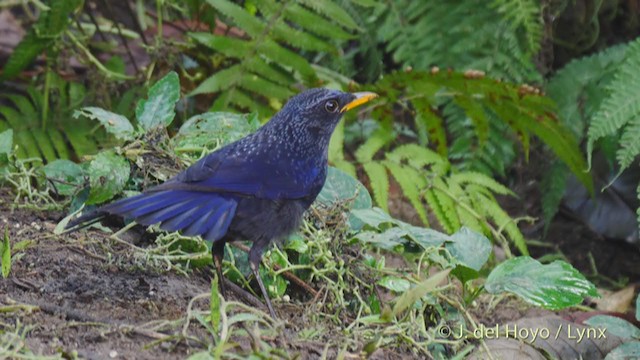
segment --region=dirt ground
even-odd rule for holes
[[[131,255],[131,249],[108,238],[105,234],[95,231],[84,231],[58,236],[53,234],[54,227],[62,217],[62,213],[18,209],[11,210],[9,204],[13,201],[6,188],[0,190],[0,224],[7,224],[12,245],[24,240],[32,241],[28,247],[14,254],[10,278],[0,278],[0,308],[11,309],[12,304],[24,309],[16,311],[0,311],[0,329],[9,330],[18,322],[23,329],[30,329],[22,344],[38,355],[62,354],[66,358],[103,359],[182,359],[194,353],[205,350],[212,339],[201,326],[189,326],[189,335],[204,341],[167,340],[165,336],[182,333],[187,308],[194,297],[201,295],[203,300],[193,303],[196,309],[207,309],[211,283],[210,268],[195,271],[186,276],[174,271],[167,271],[144,264]],[[274,347],[286,348],[289,354],[301,359],[320,359],[325,351],[329,358],[336,358],[338,349],[325,349],[325,343],[310,341],[297,341],[296,333],[305,328],[305,306],[275,302],[276,311],[285,319],[286,327],[278,329],[282,337],[262,338]],[[379,350],[373,354],[372,359],[403,359],[407,353]],[[249,350],[252,344],[243,339],[233,339],[239,347]],[[139,241],[149,241],[135,233],[127,240],[142,246]],[[231,300],[248,301],[232,292]],[[254,298],[252,306],[261,305],[260,301]],[[329,335],[339,339],[340,334]],[[38,307],[30,310],[27,305]],[[354,352],[351,358],[359,358]]]

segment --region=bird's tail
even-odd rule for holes
[[[235,199],[218,194],[183,190],[165,190],[145,193],[132,197],[119,200],[104,206],[70,221],[65,228],[65,232],[80,229],[96,222],[109,215],[116,215],[126,218],[134,219],[138,224],[147,225],[160,224],[160,228],[167,231],[181,231],[188,236],[202,235],[206,240],[215,241],[222,237],[226,232],[235,213],[237,203]]]

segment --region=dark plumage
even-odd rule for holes
[[[257,131],[206,156],[175,177],[136,196],[111,203],[70,223],[67,228],[86,226],[106,215],[116,215],[133,219],[143,225],[159,224],[166,231],[179,231],[188,236],[200,236],[213,243],[212,252],[220,280],[221,291],[224,296],[221,266],[225,242],[237,240],[249,240],[253,242],[249,257],[252,270],[259,284],[271,315],[276,316],[258,272],[258,266],[265,248],[274,240],[283,238],[297,229],[304,213],[315,199],[325,182],[329,141],[332,133],[344,112],[377,96],[372,93],[348,93],[325,89],[311,89],[294,97],[266,124]]]

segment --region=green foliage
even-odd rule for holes
[[[26,67],[40,54],[46,50],[50,52],[56,47],[52,46],[60,38],[71,18],[72,12],[83,2],[80,0],[67,0],[63,1],[51,1],[48,10],[42,11],[37,21],[22,40],[16,47],[4,67],[0,80],[5,80],[15,76]]]
[[[97,143],[107,143],[104,133],[92,131],[91,125],[83,121],[75,121],[71,116],[72,110],[83,102],[85,98],[85,88],[80,84],[65,81],[53,74],[49,74],[50,80],[47,87],[40,89],[30,86],[25,95],[11,94],[3,94],[4,99],[8,100],[9,105],[0,105],[0,131],[9,128],[14,130],[15,143],[18,147],[16,154],[18,158],[42,158],[48,161],[52,161],[59,158],[68,159],[74,154],[81,156],[97,152]]]
[[[532,0],[507,0],[495,1],[493,6],[487,6],[487,2],[482,0],[466,1],[421,1],[395,0],[376,3],[373,19],[378,19],[370,25],[395,61],[405,67],[409,66],[417,70],[427,70],[433,66],[450,67],[460,70],[475,69],[486,71],[493,77],[499,77],[518,82],[529,80],[540,80],[540,75],[536,72],[531,57],[538,51],[542,33],[542,23],[540,5]]]
[[[4,230],[3,241],[0,247],[0,266],[3,279],[4,278],[8,278],[11,268],[11,247],[9,238],[8,227],[7,223]]]
[[[9,164],[9,158],[13,151],[13,132],[12,128],[0,133],[0,171]]]
[[[627,51],[627,45],[617,45],[599,53],[572,61],[553,76],[546,88],[547,93],[558,105],[558,120],[567,127],[579,141],[583,139],[587,128],[603,102],[607,97],[609,93],[608,89],[618,68],[625,58]],[[541,186],[543,218],[545,223],[545,234],[552,219],[556,214],[565,191],[566,182],[569,172],[565,164],[555,161],[543,172]],[[608,154],[608,149],[601,148]]]
[[[554,261],[553,263],[544,265],[529,257],[518,257],[506,261],[494,268],[485,284],[485,289],[492,294],[497,294],[503,292],[512,292],[531,304],[553,310],[557,310],[576,305],[582,302],[584,297],[588,296],[595,297],[599,296],[594,285],[588,281],[575,269],[569,264],[563,261]]]
[[[258,112],[264,117],[280,107],[285,100],[294,94],[291,87],[295,82],[301,80],[307,87],[319,84],[316,71],[308,60],[290,49],[315,53],[320,52],[336,55],[340,52],[334,43],[351,38],[350,32],[357,30],[357,25],[349,14],[331,0],[316,1],[288,1],[260,0],[255,2],[258,11],[255,15],[227,0],[208,1],[208,3],[225,19],[246,33],[248,39],[213,35],[209,33],[191,33],[190,37],[200,44],[224,56],[229,66],[220,67],[215,70],[215,74],[203,81],[191,94],[218,93],[212,109],[218,111],[236,108]],[[256,101],[256,95],[269,100],[262,102]],[[270,107],[265,107],[262,103],[268,103]]]
[[[412,143],[386,150],[400,131],[394,126],[396,113],[391,113],[380,107],[375,109],[372,116],[378,119],[379,126],[355,152],[356,160],[361,164],[367,176],[377,204],[386,209],[390,174],[399,185],[404,195],[416,210],[423,223],[428,224],[428,210],[432,213],[446,232],[453,233],[463,225],[480,232],[490,234],[497,240],[510,239],[523,254],[527,254],[526,245],[516,223],[497,203],[494,194],[513,195],[509,190],[491,178],[493,172],[504,172],[506,154],[514,154],[505,132],[520,139],[526,155],[529,147],[529,137],[534,134],[552,149],[556,154],[588,188],[592,188],[591,179],[584,171],[586,164],[572,133],[553,116],[554,104],[533,88],[505,83],[486,78],[477,72],[433,72],[429,73],[412,71],[390,74],[376,84],[373,89],[389,102],[405,109],[411,109],[415,128],[420,132],[420,124],[423,118],[439,118],[439,121],[431,121],[423,142],[444,150],[439,154],[423,146]],[[475,129],[475,145],[459,145],[454,154],[461,154],[460,149],[467,147],[469,153],[482,154],[474,159],[452,156],[453,164],[441,155],[447,151],[444,123],[456,125],[462,117]],[[493,143],[487,138],[499,128],[503,133]],[[382,160],[377,154],[384,148],[387,152]],[[475,169],[485,170],[488,176]],[[444,102],[444,111],[438,111]],[[457,119],[451,121],[447,117]]]
[[[174,72],[170,72],[154,84],[148,91],[148,100],[143,100],[139,101],[135,111],[138,124],[145,132],[157,127],[168,127],[172,122],[175,116],[174,108],[176,103],[180,97],[180,85],[178,75]]]
[[[605,328],[607,332],[627,340],[640,339],[640,329],[628,321],[618,317],[607,315],[596,315],[586,320],[584,323],[593,327]]]
[[[620,137],[618,150],[616,156],[621,172],[630,166],[636,156],[640,154],[640,144],[637,140],[640,136],[640,75],[637,70],[640,66],[640,39],[633,41],[628,47],[623,63],[616,72],[613,80],[609,86],[610,95],[604,100],[589,126],[588,134],[587,151],[590,161],[595,142],[606,136],[616,135],[618,131],[622,130]]]
[[[86,204],[99,204],[111,199],[122,191],[130,175],[130,165],[124,158],[111,151],[100,152],[89,164],[88,169],[91,190],[88,198]]]
[[[50,181],[55,190],[55,192],[61,195],[68,196],[75,195],[84,185],[86,173],[84,169],[79,165],[69,160],[63,159],[59,159],[50,163],[43,167],[43,171],[48,181]]]

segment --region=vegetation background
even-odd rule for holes
[[[640,3],[636,0],[454,0],[450,1],[368,0],[131,0],[115,2],[100,0],[0,0],[0,217],[2,223],[0,299],[0,358],[380,358],[549,357],[621,358],[640,355],[640,237]],[[299,231],[267,254],[261,270],[282,320],[274,321],[264,313],[248,269],[245,244],[228,248],[224,274],[237,286],[229,300],[218,296],[208,245],[201,240],[123,224],[98,225],[76,234],[61,234],[67,216],[160,183],[206,154],[257,129],[299,91],[312,87],[378,92],[380,98],[343,120],[332,139],[328,182]],[[570,333],[543,342],[534,329],[604,328],[608,336],[587,342],[573,340]],[[509,324],[528,329],[525,333],[489,335],[483,329]]]

